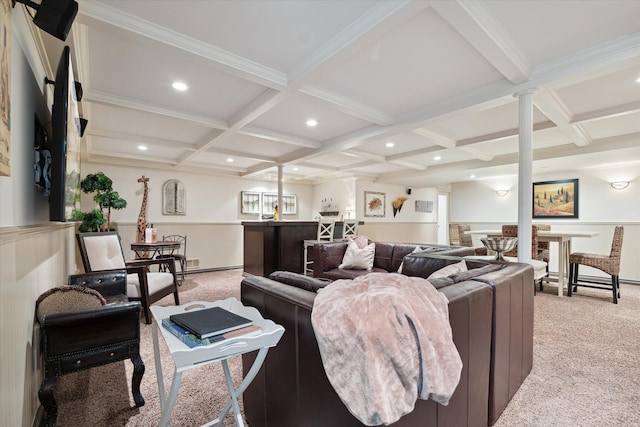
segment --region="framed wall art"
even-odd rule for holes
[[[386,193],[365,191],[364,194],[364,217],[385,217],[386,197]]]
[[[261,209],[260,192],[241,191],[241,213],[246,214],[259,214]]]
[[[564,180],[560,180],[540,182],[533,183],[533,218],[578,218],[579,194],[578,179],[568,179]]]

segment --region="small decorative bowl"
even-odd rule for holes
[[[517,243],[517,237],[488,237],[486,238],[482,238],[480,239],[484,245],[488,249],[496,252],[497,254],[495,260],[505,261],[501,252],[513,250]]]

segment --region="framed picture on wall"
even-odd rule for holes
[[[364,217],[385,217],[386,197],[386,193],[365,191],[364,194]]]
[[[259,214],[261,208],[260,193],[247,191],[241,191],[241,213],[246,214]]]
[[[579,194],[578,179],[568,179],[564,180],[560,180],[540,182],[533,183],[533,218],[578,218]]]

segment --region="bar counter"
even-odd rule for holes
[[[303,241],[317,239],[318,221],[285,221],[242,221],[244,230],[243,245],[244,273],[247,274],[267,277],[272,272],[280,270],[303,273]],[[340,238],[342,234],[343,221],[335,221],[334,238]]]

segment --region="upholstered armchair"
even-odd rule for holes
[[[145,402],[140,391],[140,385],[145,368],[139,352],[140,334],[140,302],[129,302],[124,294],[126,290],[126,269],[69,276],[69,284],[53,288],[43,293],[36,302],[37,319],[40,326],[41,346],[44,368],[44,377],[38,395],[47,415],[47,425],[55,426],[57,417],[57,405],[54,394],[57,378],[63,375],[118,361],[130,359],[134,367],[132,379],[132,393],[136,407],[142,406]]]
[[[152,320],[149,306],[164,297],[173,293],[175,305],[179,305],[178,283],[176,275],[175,260],[172,256],[160,259],[142,259],[125,261],[119,237],[116,232],[91,232],[76,234],[85,270],[87,272],[126,268],[127,272],[127,286],[126,295],[131,300],[137,300],[141,302],[146,324],[150,324]],[[150,266],[161,267],[162,271],[152,272]]]

